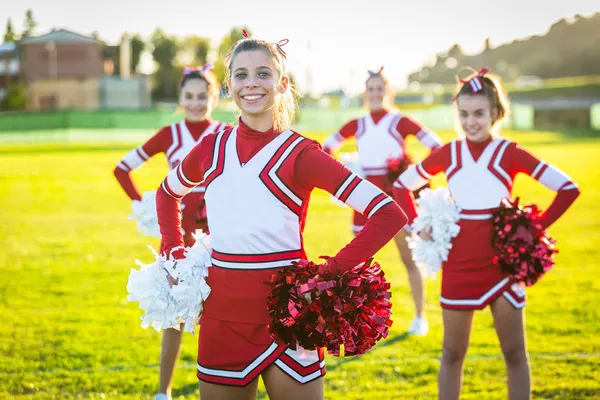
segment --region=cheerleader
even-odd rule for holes
[[[515,143],[499,137],[497,131],[508,110],[508,102],[498,81],[485,67],[466,81],[461,81],[456,98],[459,120],[464,136],[445,145],[402,174],[394,184],[394,197],[407,212],[411,224],[417,214],[411,192],[427,183],[437,173],[443,172],[448,182],[448,188],[457,205],[462,209],[459,222],[460,232],[453,242],[448,258],[442,269],[441,305],[443,309],[444,337],[439,382],[439,399],[458,399],[461,390],[463,363],[468,347],[474,311],[490,306],[507,368],[509,399],[530,399],[530,370],[525,338],[524,317],[525,296],[523,285],[503,275],[492,262],[497,253],[491,244],[492,232],[491,210],[499,206],[502,199],[510,197],[515,175],[525,173],[557,193],[553,201],[543,215],[543,229],[547,228],[563,214],[579,195],[579,189],[568,176],[557,168],[540,160]],[[430,232],[418,232],[423,239],[431,240]]]
[[[223,130],[229,125],[211,120],[210,116],[219,99],[220,87],[211,71],[212,67],[209,63],[198,69],[186,67],[180,85],[179,106],[184,110],[186,117],[183,121],[164,127],[144,144],[131,151],[119,162],[114,170],[114,174],[123,189],[133,202],[141,201],[142,197],[131,177],[131,171],[140,166],[155,154],[164,153],[170,170],[175,169],[194,146],[209,134]],[[185,246],[192,246],[195,242],[193,234],[197,229],[208,230],[204,200],[204,187],[199,185],[182,200],[182,228],[184,232],[183,238]],[[179,356],[182,330],[168,329],[163,332],[161,360],[159,393],[155,396],[155,400],[170,399],[171,383],[176,361]]]
[[[207,280],[211,293],[204,305],[200,323],[203,331],[199,338],[197,368],[201,398],[207,400],[247,399],[256,397],[258,376],[262,376],[270,399],[323,399],[324,353],[322,349],[309,351],[301,348],[294,350],[271,339],[268,330],[270,319],[266,306],[270,288],[266,283],[277,270],[306,257],[302,236],[311,192],[315,187],[324,189],[369,218],[362,232],[325,265],[335,271],[345,271],[371,257],[401,229],[407,218],[392,199],[373,185],[361,179],[323,151],[319,144],[289,129],[295,109],[293,89],[286,71],[286,57],[282,47],[288,40],[272,43],[247,37],[236,44],[226,63],[230,93],[240,112],[238,123],[234,128],[206,137],[163,182],[157,193],[158,218],[163,240],[162,253],[180,257],[179,251],[171,251],[183,243],[180,227],[179,199],[203,180],[210,221],[213,265]]]
[[[434,133],[427,130],[410,118],[392,110],[390,106],[393,93],[381,66],[378,72],[369,71],[369,76],[366,82],[365,99],[370,111],[369,115],[350,121],[337,132],[330,136],[324,141],[323,150],[330,153],[338,149],[346,139],[354,137],[357,145],[363,177],[385,192],[391,194],[392,184],[399,174],[411,163],[406,147],[406,141],[409,135],[415,136],[421,144],[433,150],[443,145],[441,139]],[[395,242],[407,271],[416,313],[409,328],[409,333],[417,335],[426,335],[428,331],[428,323],[423,313],[424,293],[423,280],[421,274],[412,258],[406,239],[409,233],[403,229],[395,238]],[[356,234],[362,229],[366,219],[362,214],[354,211],[352,231]],[[388,162],[395,160],[396,168],[402,168],[395,173],[389,169]]]

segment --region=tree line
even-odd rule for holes
[[[466,66],[478,69],[486,65],[507,81],[514,81],[521,76],[535,76],[543,79],[595,75],[600,75],[600,12],[588,17],[577,15],[569,19],[564,18],[553,24],[545,34],[531,36],[492,48],[486,38],[483,51],[470,55],[463,52],[459,44],[453,45],[449,50],[438,53],[434,65],[426,65],[409,76],[409,82],[450,84],[456,82],[456,77],[469,74],[463,70]]]

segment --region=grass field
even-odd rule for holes
[[[127,219],[131,205],[111,174],[114,164],[135,144],[106,142],[101,144],[71,142],[68,146],[58,143],[0,145],[0,280],[0,399],[149,399],[157,388],[160,333],[139,327],[140,310],[126,299],[126,281],[135,258],[150,262],[152,255],[145,245],[158,246],[158,240],[139,236],[134,221]],[[509,132],[505,135],[521,143],[541,158],[562,168],[580,185],[583,194],[572,209],[550,229],[560,248],[556,268],[528,292],[527,335],[533,374],[534,399],[600,399],[600,312],[597,305],[600,289],[600,188],[600,158],[600,141],[585,132],[572,136],[558,132]],[[430,335],[421,339],[404,334],[413,315],[405,273],[393,245],[388,245],[376,256],[393,284],[394,324],[389,337],[363,357],[342,359],[327,357],[326,399],[428,399],[436,397],[442,331],[438,281],[427,282],[427,312],[431,327]],[[504,366],[488,309],[477,314],[465,370],[464,399],[506,399]],[[329,195],[319,191],[314,193],[304,238],[310,258],[334,253],[350,240],[350,210],[332,204]],[[174,382],[174,399],[197,399],[195,360],[197,335],[185,334],[182,354]],[[165,160],[157,157],[133,174],[142,190],[155,189],[166,172]],[[546,207],[553,193],[525,176],[516,181],[515,194]],[[411,143],[418,158],[424,154],[417,144]],[[315,132],[314,137],[322,141],[324,135]],[[267,398],[261,385],[260,398]],[[443,133],[446,140],[453,134]]]

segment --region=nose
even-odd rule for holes
[[[246,84],[245,86],[248,88],[254,88],[258,87],[258,84],[256,82],[254,77],[252,76],[247,79]]]

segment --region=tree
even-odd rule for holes
[[[158,68],[154,76],[154,84],[153,95],[154,99],[173,100],[177,97],[177,80],[180,78],[174,73],[175,69],[175,65],[174,61],[178,53],[180,46],[179,40],[176,37],[165,34],[161,29],[157,29],[152,35],[150,42],[153,48],[152,52],[152,56]]]
[[[198,36],[187,36],[183,41],[181,51],[181,61],[184,65],[201,66],[205,64],[208,60],[208,56],[211,46],[211,41],[209,38]]]
[[[10,84],[8,87],[4,97],[0,102],[0,110],[7,111],[21,111],[26,108],[27,100],[27,95],[26,90],[24,86],[20,84]]]
[[[37,23],[34,18],[32,9],[28,9],[26,12],[25,16],[24,31],[22,36],[25,37],[29,37],[33,35],[36,27],[37,27]]]
[[[248,34],[252,38],[252,34],[248,27],[233,27],[222,39],[218,47],[217,52],[217,60],[215,63],[215,67],[214,72],[216,77],[219,82],[225,82],[226,78],[226,67],[224,63],[225,58],[233,49],[233,45],[238,41],[243,38],[242,31],[245,29]]]
[[[134,73],[137,72],[137,68],[139,64],[142,54],[146,47],[146,43],[138,33],[131,38],[131,68]]]
[[[14,31],[11,18],[7,19],[6,31],[4,35],[4,42],[12,42],[16,41],[16,35]]]

